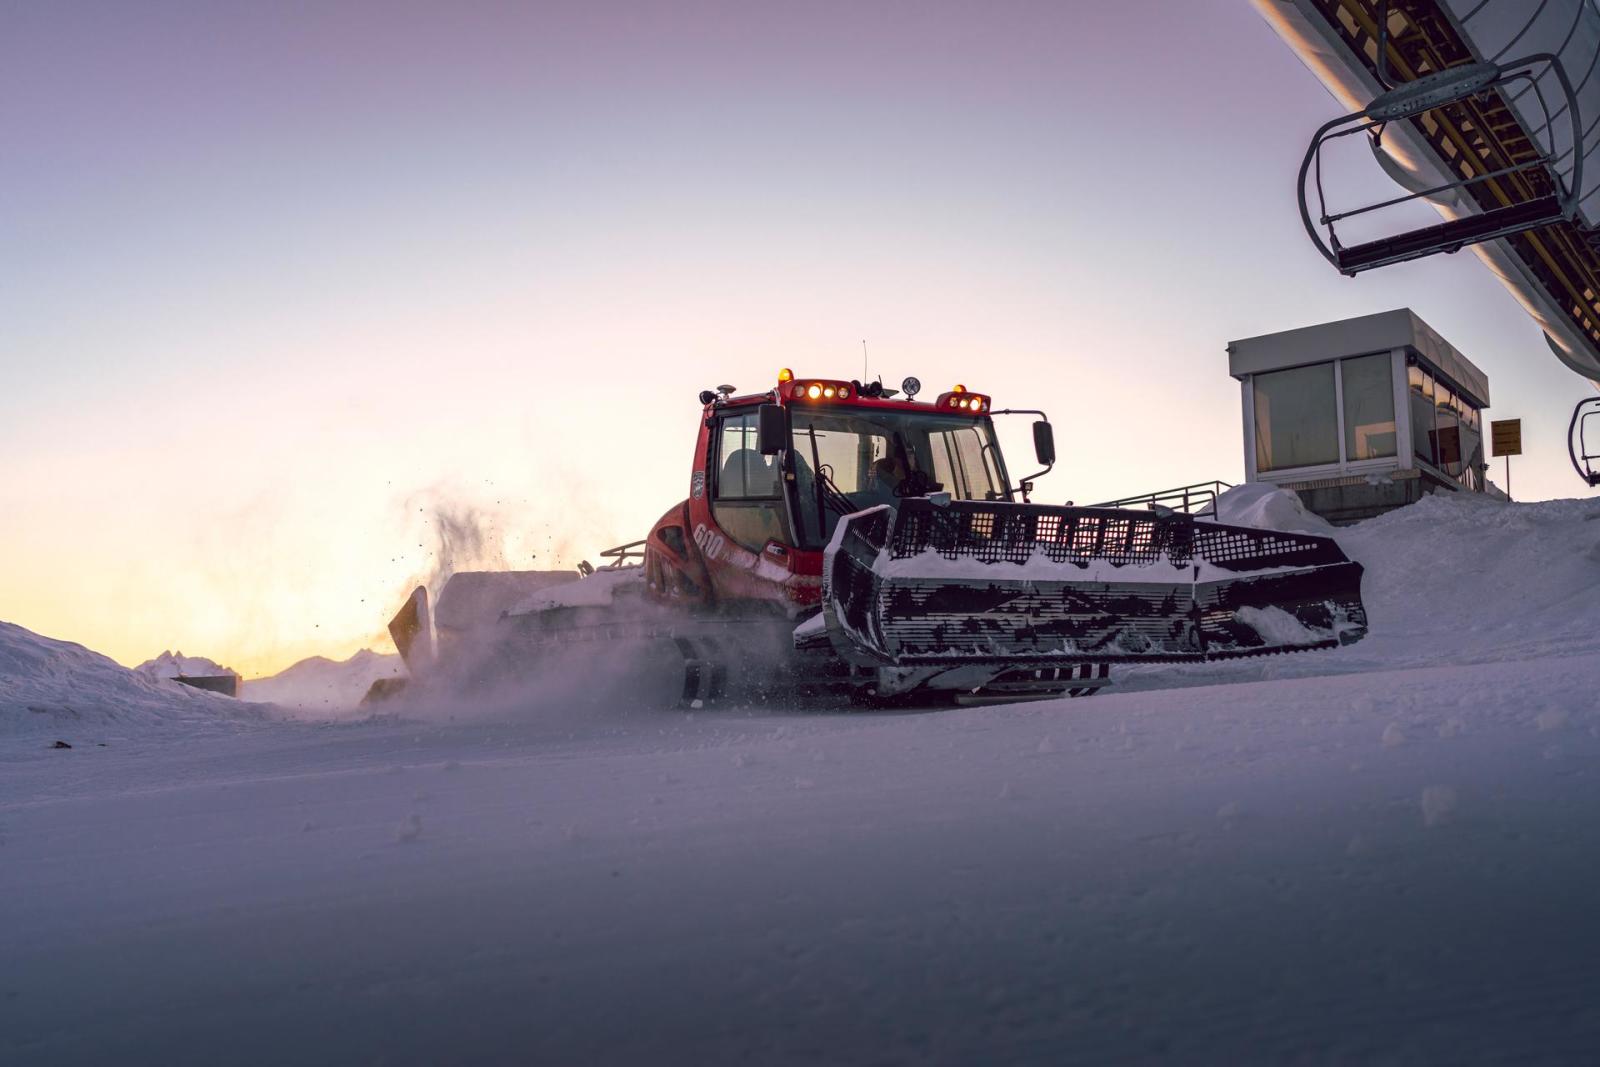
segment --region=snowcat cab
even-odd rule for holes
[[[1317,130],[1300,166],[1297,189],[1303,226],[1320,253],[1344,275],[1424,257],[1574,219],[1582,186],[1583,151],[1572,151],[1584,139],[1576,93],[1558,57],[1542,52],[1513,62],[1468,62],[1429,73],[1388,89],[1361,111],[1329,121]],[[1343,211],[1330,212],[1323,188],[1321,151],[1328,142],[1365,132],[1380,167],[1407,191],[1403,195]],[[1341,242],[1336,223],[1423,199],[1447,215],[1446,221],[1347,245]],[[1445,180],[1432,185],[1387,153],[1382,138],[1391,123],[1408,123],[1420,137],[1446,145],[1445,155],[1455,161]],[[1490,106],[1500,108],[1530,92],[1544,115],[1532,137],[1506,141],[1484,138],[1478,128]],[[1378,78],[1388,86],[1388,10],[1383,4],[1378,18]],[[1538,80],[1548,64],[1565,98],[1548,102]],[[1573,157],[1569,174],[1564,180],[1559,169],[1569,155]],[[1312,175],[1317,205],[1313,212],[1307,176]],[[1469,111],[1462,106],[1471,100],[1487,106]]]

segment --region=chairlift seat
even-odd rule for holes
[[[1561,199],[1554,195],[1548,195],[1348,247],[1333,246],[1335,264],[1343,275],[1352,276],[1362,271],[1405,261],[1440,252],[1452,253],[1465,246],[1534,229],[1562,221],[1567,218]]]

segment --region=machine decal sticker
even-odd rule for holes
[[[693,535],[693,540],[708,558],[717,559],[723,556],[727,547],[726,539],[719,533],[708,529],[704,523],[696,525]]]

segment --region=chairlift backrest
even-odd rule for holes
[[[1600,397],[1591,397],[1579,402],[1575,407],[1569,426],[1569,456],[1576,472],[1591,488],[1600,485],[1600,472],[1595,469],[1593,461],[1600,458],[1600,431],[1591,436],[1588,431],[1589,419],[1600,415]]]

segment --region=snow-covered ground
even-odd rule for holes
[[[260,718],[263,709],[182,685],[147,668],[157,660],[131,670],[77,644],[46,638],[0,620],[0,737],[71,737],[93,743],[170,728],[210,728],[221,722],[239,722]],[[0,783],[0,796],[5,795],[4,783]]]
[[[547,696],[512,716],[450,712],[312,725],[201,693],[160,710],[87,651],[0,629],[0,1063],[615,1063],[1592,1062],[1600,1024],[1600,501],[1515,505],[1437,498],[1337,535],[1366,571],[1371,635],[1351,648],[1203,667],[1130,671],[1095,699],[910,714],[601,711]],[[36,673],[89,670],[113,714],[25,712],[28,700],[62,703]],[[1240,495],[1223,508],[1270,520],[1283,503]]]

